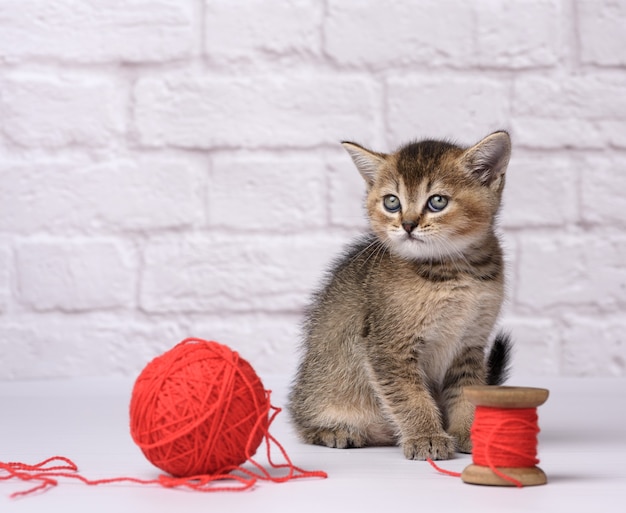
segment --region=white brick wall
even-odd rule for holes
[[[29,76],[11,76],[0,82],[1,98],[0,108],[3,118],[3,131],[6,138],[18,145],[35,148],[48,148],[68,146],[74,144],[88,146],[106,146],[110,139],[121,134],[124,123],[124,97],[119,85],[114,80],[95,78],[49,76],[41,74],[29,74]]]
[[[216,339],[238,349],[263,375],[292,373],[303,306],[334,253],[365,226],[362,213],[363,182],[337,142],[347,138],[383,151],[420,137],[446,137],[468,145],[496,128],[510,129],[514,144],[502,218],[509,271],[509,298],[502,324],[512,330],[516,343],[516,375],[626,376],[626,35],[626,2],[610,0],[378,0],[278,0],[99,0],[0,0],[0,379],[137,373],[149,359],[189,335]]]
[[[375,107],[375,95],[370,78],[314,73],[310,70],[296,71],[289,69],[279,76],[276,71],[234,77],[226,76],[215,78],[211,72],[181,76],[180,72],[165,78],[148,78],[139,80],[134,90],[133,116],[140,143],[145,146],[158,147],[171,146],[192,149],[209,149],[217,147],[238,148],[242,147],[259,148],[308,147],[336,142],[346,132],[361,138],[371,138],[375,128],[372,124],[372,111]]]
[[[136,274],[130,252],[116,241],[96,240],[90,238],[86,240],[74,239],[23,241],[18,244],[15,251],[16,299],[28,309],[39,312],[49,311],[74,312],[114,309],[129,309],[134,307],[134,294]]]
[[[110,0],[95,2],[86,2],[82,0],[58,0],[51,2],[44,0],[1,0],[0,5],[0,17],[2,24],[0,35],[0,53],[7,61],[23,63],[27,61],[53,62],[57,61],[88,64],[106,62],[116,63],[125,62],[139,63],[152,62],[161,62],[184,58],[190,55],[198,29],[193,17],[194,0]]]
[[[31,162],[10,164],[0,163],[0,230],[24,234],[76,232],[87,230],[152,230],[190,227],[204,223],[204,195],[202,191],[206,186],[206,167],[200,162],[181,162],[170,157],[158,157],[143,154],[130,157],[107,159],[99,163],[86,162],[82,157],[72,159],[64,156],[63,160],[38,158]]]

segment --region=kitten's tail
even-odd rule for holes
[[[502,385],[508,378],[510,370],[510,363],[512,347],[511,337],[508,333],[500,332],[497,335],[487,358],[487,378],[486,380],[488,385]]]

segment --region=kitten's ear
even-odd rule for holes
[[[347,150],[358,170],[369,186],[373,185],[376,176],[380,167],[385,160],[385,155],[368,150],[357,144],[350,142],[342,142],[343,147]]]
[[[490,185],[505,173],[509,161],[511,150],[511,145],[510,138],[507,132],[499,131],[491,134],[469,149],[464,153],[463,160],[468,171],[485,185]]]

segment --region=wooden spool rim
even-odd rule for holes
[[[470,402],[476,406],[481,406],[499,408],[534,408],[544,404],[550,394],[547,389],[531,387],[497,386],[467,386],[463,391],[465,396]]]
[[[493,486],[515,486],[515,483],[506,480],[494,473],[490,468],[472,464],[463,470],[461,477],[464,482],[470,484]],[[529,468],[498,468],[498,470],[507,476],[517,480],[524,486],[534,486],[547,484],[547,478],[545,473],[538,467],[534,466]]]

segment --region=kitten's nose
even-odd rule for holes
[[[415,228],[417,225],[415,222],[411,221],[409,222],[402,222],[402,226],[405,231],[410,234]]]

